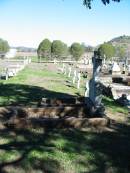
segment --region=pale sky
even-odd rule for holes
[[[130,35],[130,0],[123,0],[119,3],[112,2],[109,6],[104,6],[99,0],[95,0],[91,10],[86,9],[82,4],[82,0],[0,0],[0,37],[8,41],[11,46],[22,46],[37,47],[40,42],[44,39],[47,38],[51,40],[56,40],[60,39],[69,45],[73,42],[83,42],[89,45],[95,45],[99,44],[121,35]]]

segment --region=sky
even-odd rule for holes
[[[86,43],[84,44],[89,45],[95,46],[111,39],[118,36],[125,35],[130,35],[130,0],[123,0],[119,3],[110,2],[112,3],[107,6],[103,5],[100,0],[94,0],[92,5],[92,9],[90,10],[83,6],[82,0],[0,0],[0,37],[8,41],[11,46],[20,46],[37,47],[42,40],[46,38],[50,39],[51,41],[56,40],[61,40],[69,45],[70,45],[74,42]]]

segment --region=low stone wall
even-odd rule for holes
[[[96,128],[101,127],[107,127],[109,124],[109,119],[105,118],[89,118],[84,112],[84,107],[75,108],[75,109],[71,107],[59,108],[50,107],[48,108],[36,108],[38,109],[32,108],[23,108],[13,107],[10,107],[6,108],[0,108],[0,117],[1,121],[5,126],[13,128],[28,128],[33,127],[33,128],[37,127],[48,128],[77,128],[79,129],[92,127]]]

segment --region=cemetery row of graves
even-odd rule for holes
[[[37,63],[32,62],[27,58],[23,58],[21,64],[23,65],[25,59],[28,63],[14,75],[8,75],[7,79],[5,74],[1,76],[0,85],[0,113],[0,172],[15,173],[17,172],[24,173],[28,172],[33,173],[41,172],[68,173],[93,172],[102,173],[113,170],[114,173],[123,172],[129,173],[129,155],[130,151],[129,126],[129,119],[127,107],[128,103],[130,87],[128,82],[129,78],[129,70],[127,67],[125,74],[121,75],[123,70],[119,71],[119,67],[116,62],[112,67],[116,66],[116,70],[113,69],[111,74],[111,69],[106,68],[107,61],[103,67],[100,58],[96,58],[94,64],[95,64],[93,69],[92,62],[79,63],[69,62],[61,62],[55,61],[51,63]],[[88,111],[83,111],[89,106],[87,97],[91,97],[97,105],[96,110],[102,110],[97,113],[104,113],[104,109],[97,109],[102,107],[103,102],[105,105],[105,113],[107,117],[93,118],[89,117]],[[11,59],[10,62],[2,59],[1,64],[12,65],[20,65],[17,60]],[[110,126],[106,127],[107,122],[108,124],[107,118],[114,120]],[[101,94],[103,91],[105,96],[102,101]],[[125,94],[128,98],[122,98],[122,94]],[[7,70],[2,69],[2,75]],[[121,97],[122,103],[126,106],[122,106],[120,99]],[[96,87],[95,82],[100,84]],[[119,78],[123,76],[122,80]],[[88,110],[93,113],[91,109]],[[98,92],[94,92],[96,89]]]
[[[129,77],[129,66],[119,66],[115,61],[110,69],[110,64],[104,61],[102,65],[99,62],[98,66],[93,68],[92,62],[89,60],[85,60],[82,62],[76,63],[71,61],[67,63],[65,62],[59,62],[55,60],[51,62],[50,69],[52,65],[56,67],[54,71],[53,66],[51,70],[52,74],[52,77],[56,75],[53,74],[57,73],[56,78],[59,72],[62,76],[58,76],[58,78],[65,78],[66,83],[62,82],[60,88],[59,97],[64,97],[65,93],[68,98],[68,95],[73,96],[78,96],[88,98],[91,97],[91,100],[97,104],[99,107],[102,103],[102,94],[115,100],[115,103],[119,103],[122,106],[129,106],[129,94],[130,96],[129,89],[130,89],[129,82],[130,78]],[[60,81],[55,84],[52,81],[47,83],[48,86],[44,85],[43,80],[47,78],[45,70],[48,71],[46,63],[41,63],[35,64],[30,71],[27,65],[31,63],[31,59],[27,57],[22,58],[24,59],[11,59],[1,61],[1,66],[4,70],[1,72],[1,82],[2,84],[6,83],[2,79],[9,79],[6,84],[10,84],[16,83],[20,84],[18,79],[21,73],[25,77],[27,74],[27,80],[23,80],[21,84],[26,84],[31,86],[44,87],[48,90],[50,86],[52,86],[50,89],[58,93],[58,86],[56,86]],[[55,97],[55,94],[46,94],[47,92],[41,94],[34,92],[33,96],[30,94],[31,99],[24,97],[18,97],[23,94],[19,92],[17,97],[20,99],[15,100],[16,94],[10,98],[10,94],[9,96],[7,92],[7,97],[1,97],[1,105],[17,105],[21,104],[26,105],[22,103],[32,106],[38,106],[37,102],[47,97],[52,98],[50,97]],[[40,77],[35,79],[36,74],[39,73]],[[31,101],[32,97],[35,103],[36,104],[32,104],[33,101]],[[39,72],[40,65],[43,69]],[[83,102],[87,104],[87,98]],[[96,82],[99,86],[94,86]],[[32,69],[35,70],[31,74]],[[37,65],[39,68],[35,69]],[[5,86],[1,85],[4,88],[6,88]],[[29,99],[30,102],[26,103]],[[32,80],[34,82],[31,84]],[[5,94],[7,90],[5,89]],[[94,71],[93,69],[97,69]],[[24,98],[26,98],[25,100],[24,102]],[[19,73],[17,72],[22,71]],[[35,96],[36,93],[36,98]]]

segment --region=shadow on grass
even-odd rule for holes
[[[11,105],[18,106],[16,105],[25,106],[29,106],[37,105],[37,104],[43,97],[52,98],[58,98],[71,97],[73,96],[65,93],[61,93],[47,90],[47,89],[40,87],[28,85],[14,84],[0,84],[0,106],[7,106]]]
[[[84,132],[74,129],[69,128],[57,129],[48,129],[41,126],[41,127],[30,126],[30,128],[19,129],[15,128],[10,128],[6,126],[3,122],[4,118],[0,114],[0,173],[56,173],[112,173],[130,173],[130,126],[126,125],[119,124],[115,124],[111,127],[116,131],[110,132],[104,132],[100,133],[92,132]],[[14,104],[15,105],[31,105],[36,104],[43,97],[70,97],[70,95],[51,91],[38,87],[25,85],[11,84],[4,85],[0,85],[0,98],[6,98],[4,105]],[[3,105],[3,102],[0,103]]]
[[[93,132],[83,132],[78,130],[72,129],[46,129],[46,132],[42,127],[40,128],[19,129],[7,128],[6,126],[0,130],[0,173],[9,173],[14,172],[24,173],[28,172],[33,173],[66,173],[70,172],[77,173],[109,173],[107,172],[115,173],[130,173],[130,127],[115,124],[112,128],[117,130],[114,132],[105,132],[99,133]]]

